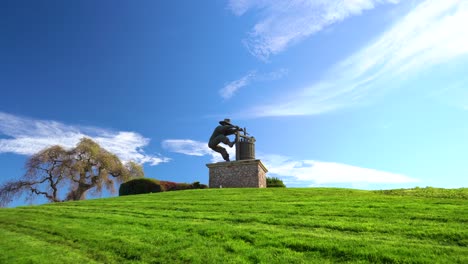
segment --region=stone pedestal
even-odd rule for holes
[[[266,188],[266,174],[268,171],[260,160],[252,159],[254,160],[243,160],[227,162],[222,162],[209,164],[205,165],[209,168],[209,187],[212,188]]]

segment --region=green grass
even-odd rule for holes
[[[412,190],[373,191],[321,188],[297,189],[272,188],[268,189],[219,189],[191,190],[140,195],[4,209],[0,209],[0,263],[270,263],[468,263],[468,189],[450,190],[421,188]]]

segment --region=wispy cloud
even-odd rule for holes
[[[219,89],[219,94],[225,99],[229,99],[241,88],[249,85],[253,82],[271,81],[280,79],[286,75],[288,71],[283,68],[278,70],[267,73],[257,73],[257,71],[251,71],[239,79],[228,83],[220,91]]]
[[[265,164],[269,170],[268,174],[288,179],[293,182],[298,186],[322,185],[331,184],[398,184],[418,182],[418,180],[401,174],[387,172],[366,168],[337,163],[311,160],[296,160],[280,155],[261,155],[261,159]],[[208,148],[207,143],[188,139],[172,139],[163,141],[164,148],[170,151],[187,155],[196,156],[211,156],[212,163],[222,161],[220,154],[215,152]],[[226,147],[230,153],[231,158],[235,158],[235,149]]]
[[[38,120],[9,114],[0,112],[0,135],[4,135],[9,138],[0,138],[0,153],[12,153],[24,155],[32,155],[47,147],[54,145],[60,145],[66,148],[74,147],[79,141],[83,137],[91,138],[101,145],[102,147],[115,154],[123,161],[133,161],[141,164],[148,163],[151,165],[156,165],[163,162],[168,162],[169,158],[146,154],[142,148],[149,144],[149,139],[145,138],[139,134],[134,132],[125,132],[121,131],[117,132],[93,127],[84,127],[68,125],[59,122],[47,120]]]
[[[315,185],[338,184],[395,184],[414,183],[420,180],[413,178],[401,174],[388,172],[367,168],[332,162],[327,162],[312,160],[294,160],[288,157],[280,155],[263,155],[262,160],[269,170],[269,174],[275,175],[293,182],[298,185],[306,186]]]
[[[224,161],[219,153],[212,150],[208,147],[208,143],[204,142],[196,141],[188,139],[170,139],[162,141],[162,145],[167,151],[193,156],[211,156],[211,162],[219,162]],[[230,148],[222,144],[221,144],[227,151],[231,159],[235,159],[235,148]]]
[[[286,100],[283,98],[270,105],[264,105],[250,109],[248,115],[263,116],[314,115],[361,103],[376,93],[380,91],[391,82],[394,87],[398,87],[397,82],[436,65],[442,65],[456,59],[466,59],[468,54],[468,5],[468,1],[456,0],[439,1],[435,0],[428,0],[422,2],[374,41],[359,51],[337,64],[324,75],[321,81],[313,83],[302,89],[298,89],[291,95],[290,89]]]
[[[287,75],[288,73],[288,69],[282,68],[281,69],[266,73],[258,74],[256,75],[255,80],[256,81],[272,81],[281,79]]]
[[[225,85],[219,92],[221,96],[225,99],[229,99],[230,98],[241,88],[248,85],[252,81],[255,76],[255,71],[252,71],[247,74],[241,78],[237,80],[231,82]]]
[[[267,60],[270,56],[281,52],[293,43],[299,42],[309,36],[320,31],[328,26],[341,21],[351,16],[358,15],[365,10],[373,9],[377,4],[384,3],[396,3],[400,0],[359,0],[355,1],[343,0],[331,0],[327,1],[319,0],[297,0],[283,1],[261,0],[231,0],[229,3],[229,8],[235,15],[240,16],[251,10],[259,10],[262,18],[251,30],[248,37],[243,41],[250,52],[259,59]]]

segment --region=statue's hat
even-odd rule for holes
[[[218,122],[222,125],[232,125],[231,122],[231,120],[227,118],[223,119],[225,120]]]

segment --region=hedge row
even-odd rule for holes
[[[119,190],[119,196],[138,194],[152,193],[157,192],[172,191],[192,189],[203,189],[208,188],[208,186],[197,182],[191,184],[185,183],[179,183],[167,181],[160,181],[155,179],[147,178],[137,178],[139,179],[134,179],[121,184]]]
[[[121,184],[119,190],[119,196],[138,194],[153,193],[157,192],[172,191],[192,189],[203,189],[208,188],[208,186],[197,182],[191,184],[185,183],[179,183],[167,181],[160,181],[155,179],[149,178],[137,178],[139,179],[134,179]],[[267,187],[286,187],[283,182],[279,178],[273,177],[267,177]]]
[[[277,187],[283,188],[286,187],[282,180],[276,177],[267,177],[266,179],[268,188]]]

